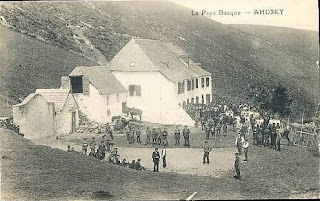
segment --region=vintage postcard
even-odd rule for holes
[[[224,0],[100,1],[82,0],[78,1],[34,1],[0,2],[0,130],[1,152],[1,200],[194,200],[320,198],[319,168],[320,144],[319,59],[319,21],[318,0]]]

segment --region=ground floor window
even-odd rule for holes
[[[196,104],[199,104],[199,97],[197,95],[196,100]]]
[[[210,94],[206,94],[206,103],[209,104],[210,102]]]
[[[189,105],[190,101],[189,103],[189,99],[187,99],[187,105]]]
[[[191,104],[194,104],[194,98],[191,98]]]

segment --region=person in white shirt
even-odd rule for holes
[[[163,161],[163,168],[165,168],[167,166],[166,161],[166,148],[163,148],[161,152],[161,157]]]
[[[244,141],[242,146],[244,149],[245,158],[244,161],[247,161],[247,155],[248,151],[249,143],[247,139],[244,140],[246,141]]]

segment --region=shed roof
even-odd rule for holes
[[[89,80],[90,83],[98,90],[100,94],[104,95],[113,93],[126,92],[127,92],[126,88],[123,86],[107,68],[100,66],[87,67],[83,66],[78,66],[80,67],[77,67],[71,72],[69,76],[82,76],[80,75],[86,76]]]
[[[189,66],[179,57],[187,53],[180,48],[170,43],[164,43],[160,41],[156,40],[144,39],[132,39],[114,58],[109,64],[108,68],[112,71],[127,71],[131,72],[144,71],[159,71],[166,77],[170,80],[175,82],[192,78],[206,76],[210,76],[210,73],[202,69],[199,65],[195,63],[189,58]],[[134,62],[134,66],[131,66],[132,62]]]

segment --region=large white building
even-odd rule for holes
[[[156,40],[142,39],[132,39],[112,60],[107,66],[115,76],[128,91],[127,106],[142,109],[142,120],[156,123],[169,124],[176,124],[193,126],[194,122],[191,118],[182,107],[190,103],[209,103],[212,99],[212,89],[211,74],[201,68],[199,64],[193,62],[185,52],[179,48],[169,43],[164,43]]]

